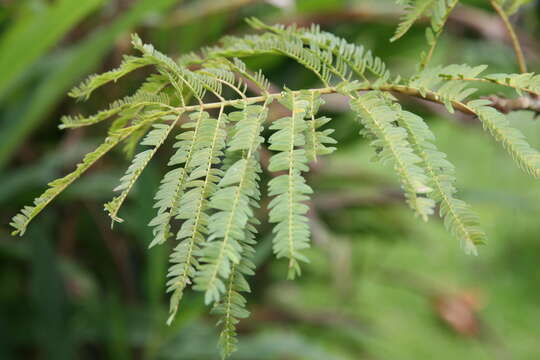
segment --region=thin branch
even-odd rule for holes
[[[540,116],[540,99],[534,99],[530,97],[525,96],[512,99],[504,98],[493,95],[485,98],[491,101],[491,106],[503,113],[508,113],[514,111],[523,110],[527,110],[535,112],[536,116]]]
[[[381,91],[407,95],[412,97],[426,100],[438,104],[445,105],[445,101],[436,93],[432,91],[424,91],[421,93],[419,89],[403,85],[386,84],[376,87],[368,86],[361,88],[355,90],[360,91],[366,91],[377,90]],[[283,93],[270,93],[266,95],[257,96],[240,99],[225,100],[211,103],[204,103],[200,105],[181,106],[172,109],[175,111],[182,112],[194,111],[202,109],[205,110],[237,105],[241,103],[252,104],[280,98]],[[453,100],[451,103],[453,108],[465,114],[475,116],[476,112],[471,108],[462,102]],[[302,91],[308,91],[315,92],[319,94],[327,94],[338,93],[337,87],[325,87],[323,88],[314,88]],[[298,95],[301,91],[292,91]]]
[[[270,93],[265,95],[250,97],[239,99],[225,100],[217,102],[209,103],[204,103],[199,105],[183,106],[177,107],[173,110],[180,111],[192,111],[200,109],[204,109],[205,110],[237,105],[241,103],[251,104],[263,102],[270,99],[282,97],[282,93]],[[306,90],[321,94],[325,94],[334,93],[338,90],[334,87],[326,87],[322,88],[318,88]],[[294,91],[291,93],[299,94],[303,91]]]
[[[446,103],[434,92],[430,91],[426,91],[422,95],[419,90],[415,88],[404,85],[384,85],[378,88],[378,89],[382,91],[394,92],[396,93],[408,95],[414,97],[419,98],[433,102],[444,105]],[[475,115],[476,113],[469,107],[465,104],[461,102],[457,101],[451,101],[452,107],[457,110],[468,115]]]
[[[488,78],[475,78],[453,77],[444,77],[448,80],[457,80],[473,82],[479,82],[490,83],[499,85],[512,88],[521,92],[527,93],[536,98],[540,98],[540,92],[527,88],[516,86],[518,85],[513,85],[506,82],[494,79]]]
[[[504,24],[509,35],[511,39],[512,44],[517,60],[519,66],[520,72],[525,73],[527,72],[527,68],[524,56],[521,47],[519,40],[509,19],[508,16],[502,7],[494,0],[490,0],[491,5],[500,17]]]

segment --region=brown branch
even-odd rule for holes
[[[360,88],[356,91],[371,91],[376,90],[393,93],[399,95],[406,95],[418,99],[425,100],[429,102],[446,106],[446,102],[436,92],[430,91],[421,91],[418,89],[404,85],[399,85],[387,84],[374,88],[368,85],[364,88]],[[195,111],[201,109],[211,109],[220,108],[224,106],[233,106],[241,103],[254,104],[281,97],[284,93],[269,93],[264,95],[258,96],[248,97],[240,99],[224,100],[217,102],[171,108],[172,111],[182,112]],[[539,104],[540,100],[530,97],[524,97],[512,99],[493,96],[488,98],[493,101],[491,106],[504,112],[519,110],[530,110],[539,113]],[[466,115],[476,117],[476,112],[464,102],[453,100],[451,102],[452,108]],[[318,88],[309,89],[306,91],[312,91],[322,95],[327,94],[336,94],[338,90],[334,87]],[[292,91],[297,94],[300,91]]]
[[[527,110],[535,112],[536,116],[540,116],[540,99],[535,99],[528,96],[524,96],[516,98],[511,99],[493,95],[485,98],[491,101],[491,105],[498,110],[503,113],[508,113],[514,111],[523,110]]]

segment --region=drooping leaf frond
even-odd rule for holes
[[[540,152],[531,147],[522,132],[511,126],[506,116],[490,106],[491,102],[487,100],[474,100],[466,104],[473,109],[485,128],[497,141],[501,143],[522,170],[523,170],[536,178],[540,178]]]
[[[155,124],[153,130],[148,133],[141,143],[141,145],[151,147],[151,149],[145,150],[136,155],[124,176],[120,180],[120,184],[113,190],[122,192],[105,205],[105,209],[109,214],[113,221],[120,222],[124,220],[118,217],[118,212],[126,198],[142,172],[160,147],[164,143],[171,131],[175,126],[181,115],[177,115],[171,124]]]
[[[324,104],[324,100],[317,94],[311,91],[309,98],[309,107],[306,115],[307,121],[307,126],[305,136],[305,145],[306,155],[309,161],[317,162],[317,157],[321,155],[326,155],[334,152],[336,147],[326,146],[330,144],[336,144],[337,142],[330,135],[335,131],[332,129],[319,130],[332,119],[325,117],[316,118],[316,116],[320,106]]]
[[[190,121],[183,125],[182,128],[187,130],[180,133],[176,138],[178,140],[173,147],[177,149],[169,161],[168,166],[175,167],[166,174],[162,180],[161,184],[154,198],[156,202],[153,207],[158,208],[157,215],[150,221],[149,226],[154,227],[153,232],[154,238],[150,244],[150,248],[158,244],[163,244],[170,235],[170,224],[178,212],[179,203],[182,196],[184,194],[186,181],[191,167],[191,160],[199,143],[201,124],[209,115],[201,110],[190,114]]]
[[[143,122],[129,127],[114,131],[104,140],[104,142],[93,151],[87,154],[82,161],[76,167],[74,171],[63,177],[53,181],[48,184],[49,188],[43,193],[35,199],[33,205],[24,207],[18,215],[14,216],[10,225],[15,228],[14,235],[23,235],[30,221],[42,211],[49,203],[87,170],[104,155],[107,153],[119,143],[143,125]]]
[[[418,216],[427,221],[428,216],[433,213],[434,201],[427,196],[433,189],[427,185],[428,179],[424,170],[420,165],[421,159],[414,152],[407,138],[406,130],[396,124],[400,114],[388,104],[388,99],[378,91],[372,91],[351,99],[351,109],[357,113],[362,124],[375,139],[370,143],[375,149],[381,162],[385,164],[391,164],[400,178],[408,203]]]
[[[168,291],[173,292],[171,299],[171,314],[168,321],[174,319],[184,288],[191,283],[197,269],[200,265],[200,257],[201,248],[208,234],[210,221],[209,208],[209,200],[216,191],[223,174],[222,170],[218,168],[225,146],[227,117],[221,108],[217,118],[212,118],[205,112],[201,118],[197,136],[196,146],[188,164],[183,194],[179,202],[176,218],[184,221],[176,237],[180,242],[171,255],[171,261],[172,265],[169,271]]]
[[[222,328],[219,338],[219,346],[221,350],[222,358],[226,358],[236,351],[238,341],[237,338],[236,326],[240,320],[249,317],[249,312],[246,308],[247,301],[241,292],[250,292],[250,287],[245,277],[254,275],[255,265],[252,260],[255,254],[255,250],[252,246],[256,243],[255,238],[256,231],[255,226],[258,223],[252,219],[246,226],[242,247],[242,258],[238,264],[233,264],[231,270],[226,286],[225,294],[222,299],[213,309],[212,313],[222,316],[218,323]]]
[[[429,193],[430,198],[440,205],[440,214],[443,218],[446,228],[458,238],[467,253],[477,254],[476,246],[485,242],[486,237],[480,226],[478,216],[473,212],[468,204],[461,200],[454,197],[456,192],[455,183],[454,167],[448,160],[446,154],[439,151],[434,143],[435,137],[421,117],[408,111],[400,110],[398,124],[407,130],[409,140],[415,152],[421,159],[421,165],[425,169],[428,180],[427,184],[434,190]]]
[[[256,151],[264,139],[260,135],[262,128],[262,123],[266,118],[266,109],[260,106],[246,106],[245,108],[230,114],[231,121],[236,121],[235,133],[229,145],[228,151],[244,151],[242,158],[231,165],[218,185],[218,189],[211,199],[210,206],[217,211],[210,217],[209,234],[208,241],[203,248],[200,255],[202,263],[197,272],[194,288],[205,292],[205,300],[207,304],[219,301],[225,290],[225,282],[231,274],[233,265],[238,265],[242,258],[242,243],[246,235],[245,228],[248,221],[253,215],[251,200],[259,200],[258,184],[259,180],[260,166],[256,159]]]
[[[264,140],[261,134],[267,113],[266,103],[262,106],[247,106],[239,111],[232,112],[229,117],[232,122],[236,122],[234,129],[234,133],[228,148],[229,152],[243,153],[242,158],[231,165],[219,185],[220,189],[216,192],[211,201],[211,206],[218,211],[212,216],[210,230],[212,240],[207,245],[204,251],[210,258],[215,258],[206,267],[202,267],[202,288],[215,299],[220,298],[212,312],[222,316],[220,322],[222,329],[220,336],[220,346],[223,357],[227,357],[236,350],[236,325],[240,319],[247,317],[250,313],[245,309],[246,301],[240,292],[249,292],[249,286],[244,276],[254,274],[255,265],[252,260],[255,252],[254,247],[257,221],[254,217],[253,208],[258,206],[260,195],[258,183],[261,169],[257,159],[257,151]],[[239,259],[236,263],[220,251],[226,250],[229,241],[240,245]],[[219,294],[222,283],[225,288],[223,295]],[[204,271],[211,276],[204,277]],[[220,255],[224,256],[223,260],[219,259]]]
[[[269,171],[287,171],[287,174],[277,176],[269,182],[269,195],[275,197],[270,204],[270,222],[275,223],[274,232],[273,248],[277,258],[286,257],[289,261],[289,269],[288,276],[291,280],[300,273],[299,261],[304,262],[308,261],[301,251],[309,247],[310,237],[307,216],[308,207],[304,202],[309,199],[308,195],[312,193],[311,189],[306,183],[302,173],[308,171],[306,151],[303,147],[306,145],[305,134],[308,125],[305,119],[310,106],[309,100],[310,94],[296,94],[288,91],[280,102],[293,112],[291,116],[276,120],[269,129],[276,130],[269,139],[270,145],[269,149],[278,152],[270,158]]]

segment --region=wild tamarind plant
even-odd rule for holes
[[[407,1],[408,11],[392,40],[401,37],[420,16],[428,14],[432,20],[427,32],[429,49],[421,58],[419,69],[412,77],[404,78],[391,74],[382,60],[364,48],[323,31],[316,25],[306,28],[269,26],[254,18],[247,22],[262,34],[239,37],[225,37],[219,46],[205,49],[200,55],[188,54],[174,61],[134,35],[132,42],[139,56],[126,56],[118,68],[90,78],[68,94],[76,99],[86,99],[100,86],[115,81],[141,67],[152,66],[155,70],[134,94],[113,102],[108,108],[90,116],[63,116],[61,128],[76,128],[111,121],[108,133],[102,144],[86,155],[73,172],[50,183],[48,189],[13,218],[14,234],[22,235],[33,218],[99,159],[123,141],[132,150],[139,144],[145,149],[135,155],[115,190],[118,195],[104,205],[113,222],[122,222],[119,212],[142,172],[169,137],[175,138],[174,150],[155,196],[156,215],[149,225],[154,230],[150,247],[173,242],[167,286],[171,294],[169,323],[174,320],[186,287],[203,292],[205,301],[220,318],[220,347],[225,358],[236,349],[236,324],[249,315],[243,293],[250,292],[247,277],[255,272],[253,260],[258,221],[254,214],[263,191],[272,198],[269,204],[269,220],[273,225],[273,250],[277,258],[287,258],[289,279],[293,279],[301,273],[300,263],[308,261],[303,251],[310,246],[310,233],[307,215],[311,189],[304,177],[312,161],[335,150],[329,118],[317,116],[325,94],[338,93],[346,96],[362,127],[361,134],[369,139],[379,161],[393,168],[401,184],[407,203],[418,217],[425,221],[438,209],[446,227],[460,242],[467,253],[477,254],[476,248],[487,239],[472,208],[456,196],[454,167],[437,148],[434,135],[421,117],[403,108],[393,94],[404,94],[444,105],[450,114],[457,111],[473,116],[509,153],[519,167],[534,177],[540,177],[540,153],[530,146],[522,133],[511,125],[495,100],[475,97],[474,82],[485,82],[515,89],[521,99],[527,98],[525,110],[540,98],[540,76],[531,73],[509,74],[486,74],[486,66],[453,65],[430,67],[429,63],[445,21],[458,0]],[[318,88],[270,92],[269,82],[262,73],[249,70],[241,58],[263,54],[276,54],[291,58],[317,76],[321,84]],[[269,105],[277,101],[288,109],[291,114],[271,123],[267,119]],[[260,189],[262,167],[274,174],[266,189]],[[493,1],[506,17],[513,8],[505,1]],[[266,167],[261,165],[261,151],[265,147],[272,155]],[[248,85],[257,88],[257,95],[247,95]],[[264,138],[267,129],[272,134]]]

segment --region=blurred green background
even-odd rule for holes
[[[389,42],[401,12],[392,1],[376,0],[54,0],[4,0],[0,2],[0,359],[218,359],[216,326],[197,292],[185,295],[179,316],[171,327],[165,325],[168,309],[165,281],[169,249],[165,246],[146,250],[152,235],[146,224],[154,215],[152,199],[166,164],[166,153],[147,168],[123,212],[126,222],[113,230],[102,207],[128,163],[120,150],[105,158],[38,217],[22,240],[9,236],[8,219],[43,190],[47,182],[66,173],[104,134],[106,127],[61,131],[56,127],[61,114],[92,113],[131,90],[148,74],[143,71],[130,76],[128,80],[102,88],[88,103],[75,103],[64,94],[87,75],[117,66],[123,53],[130,53],[129,34],[134,31],[165,53],[176,56],[216,42],[221,35],[251,32],[242,19],[254,15],[268,22],[309,24],[314,22],[352,42],[363,44],[387,61],[393,73],[412,74],[425,44],[423,24],[416,25],[408,35],[396,43]],[[339,98],[329,98],[323,111],[332,117],[340,150],[317,163],[308,180],[315,190],[312,215],[313,245],[301,279],[286,282],[285,262],[272,259],[268,224],[263,220],[257,254],[258,274],[250,280],[254,291],[248,297],[252,316],[240,324],[240,347],[232,359],[376,359],[387,360],[415,359],[540,359],[540,221],[540,185],[520,172],[505,153],[472,119],[448,115],[442,108],[404,98],[404,106],[423,115],[435,132],[440,147],[456,166],[461,197],[470,202],[479,213],[490,240],[477,257],[466,256],[436,217],[423,224],[406,208],[391,170],[371,161],[372,152],[358,134],[359,127]],[[483,0],[465,1],[450,18],[433,63],[489,64],[490,72],[514,72],[517,68],[500,22]],[[531,71],[540,71],[540,1],[533,1],[515,17]],[[249,65],[262,68],[275,84],[298,88],[314,86],[313,78],[285,58],[252,58]],[[526,133],[531,142],[540,149],[540,128],[528,113],[514,113],[511,121]],[[484,93],[497,93],[500,89],[482,88]]]

